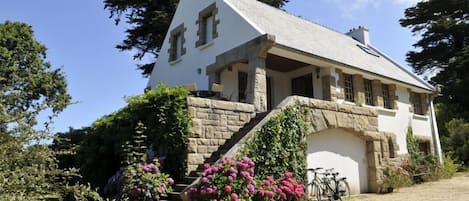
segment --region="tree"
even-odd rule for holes
[[[138,52],[132,56],[136,59],[140,60],[148,54],[152,57],[153,61],[149,63],[138,65],[138,69],[142,71],[142,76],[149,76],[153,69],[154,65],[159,53],[164,39],[176,9],[179,0],[136,0],[132,1],[122,0],[104,0],[105,9],[108,9],[110,13],[110,18],[115,20],[116,26],[123,18],[132,26],[126,30],[127,36],[116,48],[122,51],[128,51],[135,50]],[[278,8],[279,8],[285,5],[290,0],[258,0]]]
[[[445,96],[438,98],[438,102],[443,102],[451,104],[460,104],[467,112],[469,108],[469,94],[466,86],[469,84],[469,72],[467,67],[469,54],[469,50],[467,46],[469,42],[469,0],[430,0],[419,2],[416,6],[405,9],[405,17],[400,20],[401,26],[410,28],[414,34],[419,34],[423,37],[413,46],[418,50],[407,53],[407,60],[413,68],[416,73],[421,74],[432,72],[438,73],[431,80],[432,84],[442,84],[442,92]]]
[[[51,111],[51,118],[64,109],[70,102],[71,98],[66,89],[66,80],[60,69],[53,69],[49,63],[45,61],[46,57],[46,47],[34,39],[32,28],[24,23],[6,21],[0,25],[0,156],[0,200],[40,200],[44,199],[79,200],[93,200],[100,199],[98,195],[92,191],[86,186],[75,184],[72,179],[79,176],[76,169],[58,169],[55,157],[56,153],[50,149],[48,145],[39,143],[48,139],[47,126],[45,130],[37,130],[33,128],[37,123],[37,117],[39,113],[47,110]]]
[[[469,41],[469,0],[429,0],[420,2],[416,6],[405,9],[405,17],[400,20],[401,26],[410,28],[414,34],[419,34],[423,37],[413,46],[418,49],[415,51],[410,51],[407,55],[407,60],[411,65],[416,73],[421,75],[428,73],[432,74],[437,73],[429,80],[433,84],[438,84],[442,86],[442,95],[435,99],[436,104],[437,120],[440,135],[444,146],[452,146],[456,144],[452,143],[445,143],[445,139],[449,139],[454,135],[455,131],[453,122],[449,127],[447,123],[455,119],[461,119],[466,122],[469,121],[469,86]],[[442,147],[446,151],[456,153],[456,157],[462,159],[467,158],[457,152],[458,147]]]
[[[441,141],[443,145],[444,151],[458,157],[457,159],[461,161],[466,165],[469,163],[469,123],[464,121],[460,119],[454,119],[448,122],[447,122],[445,126],[448,131],[448,135],[442,137]]]

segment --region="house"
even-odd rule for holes
[[[214,83],[223,85],[222,97],[231,101],[219,101],[192,97],[189,101],[190,114],[193,118],[196,137],[191,139],[189,151],[189,169],[194,170],[207,159],[235,133],[243,129],[249,121],[251,125],[255,116],[279,107],[294,95],[296,101],[300,101],[311,108],[311,134],[308,138],[308,167],[333,167],[348,178],[354,193],[376,191],[382,179],[380,168],[386,160],[392,160],[406,154],[406,135],[409,125],[417,137],[422,151],[435,154],[441,158],[441,150],[434,115],[432,100],[438,90],[394,61],[371,44],[368,30],[360,26],[344,34],[253,0],[181,0],[171,24],[148,84],[151,88],[162,82],[172,85],[194,85],[200,90],[209,90]]]

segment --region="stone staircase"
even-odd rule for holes
[[[161,200],[182,201],[182,197],[181,196],[184,192],[186,188],[187,188],[197,180],[199,179],[200,172],[203,170],[203,165],[206,163],[213,164],[220,159],[247,134],[262,120],[266,117],[269,112],[265,112],[263,113],[257,113],[255,117],[253,118],[247,123],[239,130],[233,134],[231,138],[227,140],[224,144],[219,147],[217,151],[213,152],[210,157],[205,159],[203,164],[198,166],[196,170],[190,172],[188,176],[187,176],[181,181],[177,183],[173,186],[173,192],[169,193],[166,197],[162,197]]]

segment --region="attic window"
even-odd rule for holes
[[[359,44],[357,44],[358,47],[367,53],[374,56],[379,57],[380,57],[380,55],[370,48]]]
[[[196,20],[196,24],[198,24],[198,29],[197,33],[198,37],[198,41],[196,41],[196,47],[199,47],[208,43],[214,39],[218,37],[217,26],[219,24],[219,20],[216,20],[216,15],[218,12],[218,10],[216,6],[216,3],[213,3],[201,11],[199,12],[199,16],[197,22]]]

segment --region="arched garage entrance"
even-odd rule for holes
[[[340,173],[339,177],[347,177],[347,181],[349,182],[352,194],[356,194],[366,192],[368,192],[368,168],[366,144],[365,140],[362,139],[350,132],[342,129],[328,129],[309,135],[307,138],[308,145],[307,154],[307,162],[308,168],[314,168],[318,167],[329,168],[333,168]]]

